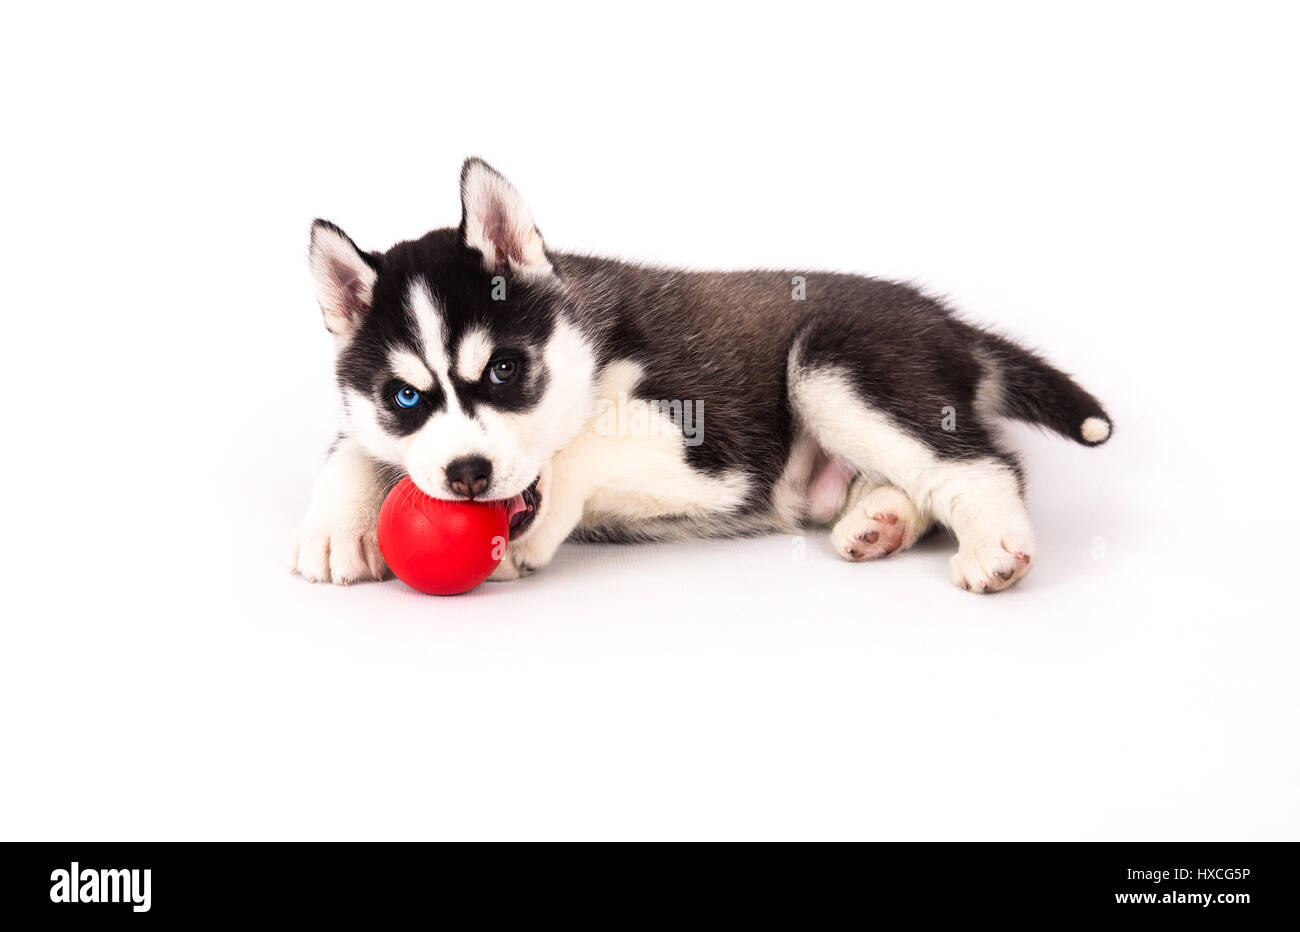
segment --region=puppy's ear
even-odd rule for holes
[[[485,270],[494,275],[510,272],[523,278],[538,279],[555,275],[546,253],[542,238],[533,221],[531,213],[519,194],[507,179],[481,159],[469,158],[463,165],[461,176],[462,214],[460,233],[465,244],[481,253]]]
[[[317,298],[322,310],[326,327],[339,340],[348,341],[371,308],[374,287],[378,277],[378,263],[374,258],[363,254],[342,230],[330,222],[318,219],[312,225],[309,261]]]

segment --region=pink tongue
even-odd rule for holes
[[[508,520],[512,520],[514,516],[520,512],[528,510],[523,498],[522,493],[515,496],[506,502],[507,516]]]

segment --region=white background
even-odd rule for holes
[[[444,13],[433,4],[106,6],[8,13],[0,53],[5,102],[3,165],[4,588],[0,654],[0,837],[28,839],[313,838],[800,838],[1295,839],[1300,832],[1295,444],[1298,182],[1296,26],[1281,6],[1176,4],[735,6],[731,9],[491,4]],[[799,552],[790,538],[633,547],[568,546],[539,576],[449,600],[419,596],[398,583],[314,588],[287,573],[287,548],[332,431],[332,359],[304,265],[309,220],[328,216],[370,249],[458,221],[457,170],[466,154],[482,154],[520,186],[552,247],[694,266],[828,268],[915,280],[1042,348],[1106,402],[1118,428],[1112,443],[1094,451],[1020,427],[1040,548],[1036,569],[1018,589],[984,599],[950,585],[946,535],[878,565],[842,564],[819,533]]]

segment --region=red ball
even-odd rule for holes
[[[505,504],[501,502],[446,501],[425,495],[408,477],[402,479],[387,496],[381,508],[378,521],[378,543],[384,559],[399,579],[419,591],[439,595],[453,595],[467,592],[485,581],[501,561],[508,541],[509,525]]]

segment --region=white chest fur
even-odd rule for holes
[[[570,445],[557,454],[553,462],[554,475],[585,490],[582,525],[595,526],[649,521],[660,518],[700,518],[726,515],[739,509],[751,490],[751,479],[739,470],[709,476],[687,464],[688,444],[703,442],[707,423],[703,403],[690,399],[643,399],[630,394],[641,377],[641,367],[629,361],[611,364],[602,379],[593,416]]]

